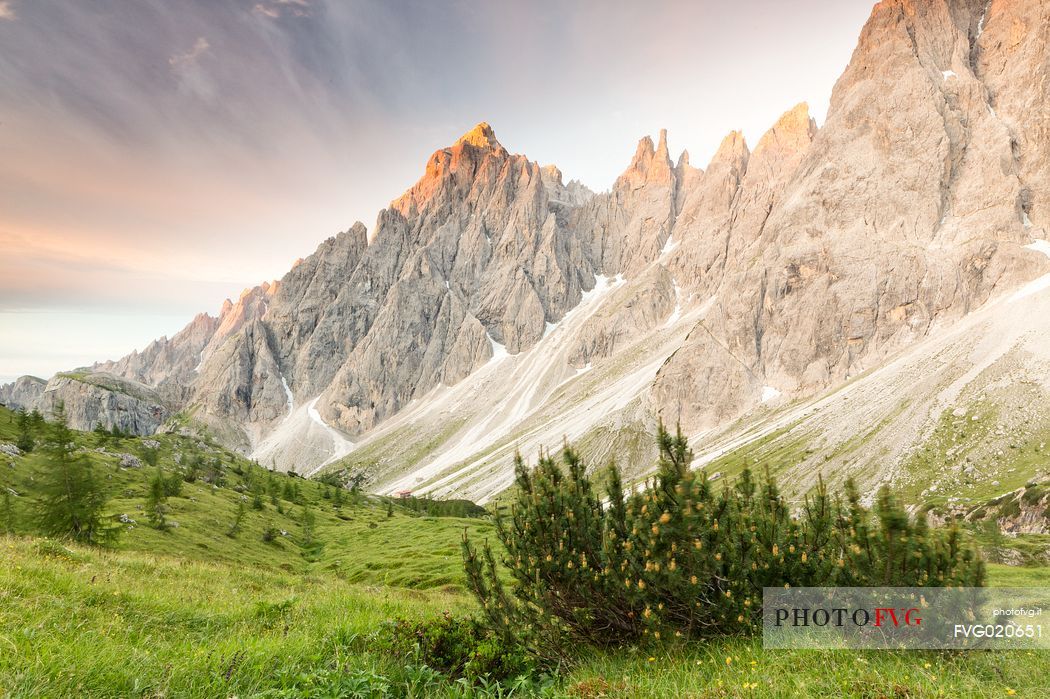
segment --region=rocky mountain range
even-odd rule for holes
[[[202,313],[179,333],[117,360],[42,381],[25,377],[0,389],[0,402],[46,410],[61,398],[78,428],[101,423],[144,434],[163,429],[202,429],[267,465],[309,473],[337,464],[369,471],[373,487],[489,499],[510,484],[512,455],[576,441],[596,464],[614,457],[635,476],[645,475],[657,420],[681,426],[708,467],[721,471],[763,461],[788,470],[801,491],[817,476],[855,474],[867,485],[887,480],[961,493],[994,481],[1003,488],[1042,473],[1035,460],[1018,467],[995,451],[1036,449],[1050,425],[1050,401],[1050,242],[1050,7],[1039,0],[885,0],[875,6],[819,129],[803,103],[787,111],[751,149],[740,133],[729,133],[706,168],[693,167],[685,151],[672,160],[666,132],[640,141],[630,164],[608,192],[598,193],[504,147],[484,122],[432,155],[420,180],[379,214],[372,237],[361,222],[323,243],[279,280],[247,290],[213,317]],[[952,420],[970,428],[943,443]]]

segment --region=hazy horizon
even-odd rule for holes
[[[54,372],[124,355],[182,327],[198,312],[216,313],[223,300],[254,284],[279,277],[325,239],[361,220],[372,231],[377,213],[421,176],[427,157],[482,120],[490,123],[504,146],[603,191],[627,165],[639,138],[667,127],[673,157],[688,148],[692,164],[703,168],[727,132],[740,129],[752,147],[780,114],[804,100],[822,125],[834,83],[848,61],[872,2],[665,2],[641,6],[589,2],[572,5],[463,2],[337,2],[333,0],[243,0],[228,3],[121,0],[100,6],[52,1],[0,0],[0,194],[3,294],[0,306],[0,383],[26,373],[48,378]]]

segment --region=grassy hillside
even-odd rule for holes
[[[343,490],[336,501],[335,489],[323,483],[264,470],[232,452],[180,435],[158,435],[152,438],[109,438],[98,453],[100,438],[92,433],[76,433],[76,440],[111,496],[105,510],[113,517],[126,519],[114,547],[122,551],[140,551],[204,562],[238,564],[291,573],[323,571],[345,581],[419,588],[458,585],[462,577],[458,541],[465,527],[472,535],[488,536],[493,528],[487,520],[475,518],[429,517],[393,501],[390,513],[386,501]],[[9,492],[10,513],[0,504],[0,530],[18,534],[35,534],[33,503],[36,484],[45,458],[37,451],[14,458],[0,457],[0,492]],[[199,457],[205,465],[192,483],[182,479],[180,495],[167,499],[169,528],[163,531],[147,526],[144,510],[149,484],[158,471],[146,465],[134,468],[120,468],[122,454],[140,457],[150,440],[158,444],[158,465],[165,479],[185,477],[192,459]],[[14,442],[17,432],[15,414],[0,407],[0,442]],[[308,541],[303,528],[307,511],[315,518],[312,541]],[[238,532],[230,531],[242,502],[245,508]],[[277,534],[270,542],[263,541],[268,528]],[[407,557],[406,544],[413,546]]]
[[[1050,664],[1048,653],[932,653],[762,651],[760,639],[730,638],[703,643],[633,647],[611,652],[585,652],[576,664],[549,677],[535,672],[525,680],[471,685],[444,676],[415,659],[390,653],[391,619],[432,620],[445,614],[470,615],[477,605],[464,591],[458,540],[466,528],[475,540],[494,534],[488,519],[426,516],[402,504],[341,491],[339,506],[330,485],[271,473],[219,448],[175,435],[156,436],[160,469],[166,478],[186,475],[187,464],[199,457],[209,466],[168,501],[168,518],[179,526],[162,531],[147,526],[143,510],[154,468],[120,468],[121,454],[142,455],[148,444],[142,439],[106,440],[105,453],[97,452],[99,436],[81,432],[75,436],[112,496],[106,512],[129,519],[112,549],[101,549],[41,538],[33,534],[32,501],[44,457],[39,453],[0,459],[0,488],[14,490],[9,513],[0,512],[0,528],[12,524],[13,533],[0,537],[0,697],[345,697],[540,696],[599,697],[783,697],[806,696],[904,697],[1046,696]],[[1049,585],[1048,568],[992,566],[992,585]],[[14,441],[17,432],[13,414],[0,408],[0,442]],[[240,503],[246,508],[239,532],[228,535]],[[313,534],[307,536],[305,510],[314,514]],[[1045,547],[1045,541],[1024,540],[1027,547]],[[278,535],[265,542],[268,528]]]

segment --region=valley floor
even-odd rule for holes
[[[330,571],[289,572],[240,563],[210,563],[130,551],[104,551],[26,537],[0,537],[0,697],[386,697],[501,696],[638,697],[954,697],[1047,696],[1050,691],[1050,652],[965,652],[762,651],[760,641],[732,638],[697,644],[590,654],[555,678],[538,678],[523,686],[485,689],[453,683],[422,666],[406,667],[383,654],[377,642],[390,618],[416,619],[469,612],[474,602],[453,584],[411,589],[376,584],[375,579],[350,582]],[[1050,569],[991,566],[993,585],[1045,585],[1050,583]]]

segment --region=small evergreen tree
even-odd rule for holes
[[[167,530],[166,514],[167,510],[165,486],[165,480],[159,467],[155,476],[150,482],[146,501],[145,510],[149,524],[153,527],[160,530]]]
[[[255,493],[252,500],[252,509],[257,510],[264,510],[264,503],[260,494],[259,493]]]
[[[394,511],[393,502],[390,500],[387,501],[386,516],[388,519],[393,517]]]
[[[17,424],[18,432],[16,443],[16,447],[21,451],[27,453],[31,452],[35,446],[35,440],[33,436],[33,417],[23,409],[18,412]]]
[[[163,479],[163,483],[164,493],[166,497],[178,497],[181,495],[183,486],[185,479],[184,473],[180,470],[174,470],[169,476]]]
[[[324,549],[324,543],[318,539],[316,531],[316,517],[309,505],[303,505],[301,518],[302,528],[302,541],[301,546],[303,556],[310,560],[317,560]]]
[[[95,438],[96,446],[100,447],[104,447],[110,442],[110,432],[105,427],[101,421],[98,421],[95,426],[93,431]]]
[[[316,516],[309,506],[304,506],[302,510],[303,543],[304,548],[312,548],[315,543],[315,536]]]
[[[199,478],[202,465],[202,459],[199,453],[194,452],[188,457],[186,467],[183,471],[182,476],[184,482],[193,483]]]
[[[159,457],[159,451],[158,447],[151,444],[147,444],[143,443],[140,448],[140,457],[147,466],[154,467],[158,467]],[[153,440],[145,440],[149,442]]]
[[[37,516],[39,528],[45,535],[70,538],[92,544],[103,544],[116,535],[117,529],[105,525],[103,513],[107,498],[102,484],[95,479],[91,464],[75,448],[73,431],[69,429],[63,403],[57,402],[54,409],[54,420],[50,427],[48,438],[43,447],[44,458],[39,480],[40,499],[37,503]]]
[[[238,500],[237,507],[232,521],[226,532],[226,535],[231,538],[235,538],[240,533],[245,515],[246,515],[246,509],[243,500]]]

